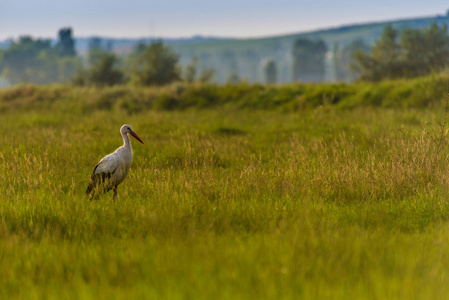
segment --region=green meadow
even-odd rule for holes
[[[25,86],[0,90],[0,299],[446,299],[449,294],[449,153],[445,118],[447,78],[437,78],[370,84],[265,87],[261,86],[189,87],[178,86],[159,89],[43,87]],[[92,170],[98,160],[122,144],[119,127],[129,123],[145,144],[132,140],[134,159],[128,178],[118,187],[118,200],[112,201],[112,191],[92,203],[84,195]]]

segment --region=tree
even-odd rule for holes
[[[72,56],[66,51],[63,45],[67,45],[67,37],[71,37],[71,29],[62,29],[59,31],[60,41],[53,47],[50,40],[40,39],[34,39],[29,36],[23,36],[14,42],[14,39],[8,47],[0,51],[0,75],[6,79],[11,84],[25,83],[46,84],[57,82],[63,82],[72,77],[75,71],[81,64],[80,58],[74,55]]]
[[[401,72],[410,76],[419,76],[419,74],[425,74],[425,69],[429,68],[426,55],[426,47],[427,49],[426,40],[423,31],[406,28],[402,32],[401,36],[402,56],[403,64],[402,68],[405,70]]]
[[[341,47],[337,44],[334,45],[333,54],[333,62],[334,66],[335,78],[338,81],[352,82],[356,79],[359,74],[351,67],[354,63],[354,55],[357,50],[363,53],[369,53],[370,47],[365,43],[363,39],[358,38],[353,40],[348,44]]]
[[[72,82],[76,85],[84,85],[107,86],[111,86],[119,84],[123,81],[123,72],[117,67],[118,61],[117,57],[114,53],[110,53],[106,51],[102,50],[95,49],[97,56],[95,62],[87,69],[82,69],[78,70],[77,74],[72,78]]]
[[[440,27],[434,22],[428,29],[424,29],[423,32],[425,39],[425,44],[427,47],[427,55],[428,68],[427,72],[434,71],[439,72],[449,64],[449,38],[448,31],[446,23]]]
[[[102,45],[102,39],[99,37],[93,37],[89,39],[88,44],[88,50],[90,51],[97,50],[101,50],[103,48]]]
[[[365,53],[358,51],[354,54],[355,62],[353,66],[360,74],[359,78],[363,80],[374,81],[407,77],[423,76],[433,71],[439,72],[449,65],[449,38],[446,25],[440,27],[434,23],[428,28],[422,30],[410,29],[404,29],[401,33],[400,39],[398,42],[398,32],[390,25],[386,26],[381,37],[375,44],[371,50],[371,53]]]
[[[399,56],[400,52],[400,46],[397,41],[398,35],[398,31],[394,29],[392,25],[388,24],[384,29],[380,40],[376,43],[372,49],[372,54],[377,58],[387,63],[395,63],[395,62]]]
[[[63,82],[68,82],[76,73],[76,71],[82,67],[82,61],[81,57],[75,56],[74,57],[66,56],[67,57],[59,58],[58,63],[59,74],[58,81]]]
[[[104,50],[102,44],[102,39],[98,37],[93,37],[89,39],[88,44],[87,62],[89,66],[91,66],[95,65],[99,58],[101,58],[107,51]]]
[[[324,80],[325,70],[325,55],[327,51],[327,47],[323,40],[319,40],[315,41],[301,38],[295,41],[293,47],[293,81],[299,80],[305,82],[319,82]]]
[[[2,76],[6,78],[10,84],[15,84],[25,82],[31,82],[41,84],[52,82],[57,80],[57,55],[51,45],[51,41],[39,39],[35,40],[28,36],[21,36],[18,41],[13,41],[9,47],[1,51],[0,70]]]
[[[432,72],[432,71],[439,72],[449,64],[449,38],[446,25],[439,27],[435,22],[428,28],[424,28],[423,30],[409,29],[404,29],[401,35],[402,58],[401,59],[404,65],[405,72],[408,77],[413,76],[418,76]]]
[[[354,54],[355,61],[353,68],[360,73],[360,80],[378,81],[382,79],[391,79],[401,77],[403,76],[403,68],[400,63],[399,58],[400,58],[401,50],[398,40],[398,33],[391,24],[384,27],[381,38],[374,44],[369,54],[358,50]]]
[[[128,61],[130,65],[130,69],[128,71],[128,76],[133,84],[149,86],[154,85],[164,85],[180,79],[180,74],[178,66],[177,68],[178,59],[178,55],[171,50],[168,46],[164,45],[162,41],[157,41],[146,46],[140,43],[136,47],[133,52],[132,52]]]
[[[89,65],[93,65],[95,64],[97,59],[105,53],[112,53],[113,51],[113,45],[112,41],[106,41],[99,37],[93,37],[89,39],[88,44],[88,53],[87,60]]]
[[[59,50],[59,54],[61,57],[68,56],[74,56],[76,55],[75,46],[75,42],[72,36],[72,29],[70,28],[63,28],[58,31],[59,40],[57,46]]]
[[[269,60],[265,66],[264,68],[265,78],[265,82],[268,83],[273,84],[277,82],[277,68],[276,64],[273,60]]]
[[[105,51],[102,55],[99,56],[94,64],[89,71],[89,79],[91,84],[99,86],[110,86],[118,84],[122,82],[123,76],[123,72],[116,67],[118,61],[116,55]]]

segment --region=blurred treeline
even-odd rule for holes
[[[81,58],[77,56],[74,47],[74,41],[72,35],[72,31],[69,27],[59,30],[59,41],[53,46],[50,40],[34,39],[29,36],[20,37],[17,41],[13,41],[9,47],[0,52],[0,75],[6,79],[10,84],[27,83],[45,84],[68,81],[81,66],[82,64]]]
[[[387,79],[406,78],[422,76],[434,72],[440,72],[447,68],[449,64],[449,38],[446,25],[440,26],[434,23],[430,27],[419,30],[406,28],[400,32],[390,25],[385,27],[382,36],[375,44],[368,53],[358,50],[354,51],[354,62],[353,66],[360,74],[359,78],[363,80],[372,81],[378,81]]]
[[[197,70],[197,58],[193,59],[183,70],[178,63],[180,57],[161,41],[156,41],[149,44],[138,43],[129,54],[121,56],[114,53],[112,44],[96,37],[90,39],[88,52],[85,57],[78,55],[75,49],[75,41],[73,37],[71,28],[64,28],[59,31],[57,44],[52,44],[51,40],[35,39],[29,36],[20,37],[17,41],[12,41],[11,45],[5,49],[0,51],[0,75],[12,85],[23,83],[43,84],[58,83],[70,83],[83,86],[93,85],[98,86],[109,86],[121,84],[126,84],[146,86],[160,86],[176,81],[194,82],[195,81],[208,82],[212,80],[215,72],[211,69]]]
[[[126,84],[136,86],[159,86],[177,82],[214,82],[235,84],[241,82],[254,82],[254,78],[244,77],[240,71],[235,55],[231,51],[221,53],[223,69],[228,71],[225,79],[216,77],[217,73],[223,74],[223,70],[214,68],[204,63],[209,58],[201,56],[193,56],[189,61],[182,63],[180,56],[169,46],[161,41],[153,41],[149,43],[138,42],[130,52],[120,55],[114,52],[113,44],[99,38],[90,38],[87,54],[82,56],[76,52],[71,28],[64,28],[59,30],[57,42],[29,37],[21,37],[0,52],[0,75],[12,85],[23,83],[46,84],[58,82],[67,83],[83,86],[108,86]],[[331,46],[321,39],[298,38],[294,41],[290,51],[290,82],[322,82],[329,81],[350,82],[355,80],[376,81],[387,79],[418,77],[434,72],[440,72],[446,68],[449,63],[449,37],[446,25],[434,23],[430,27],[419,29],[406,28],[399,30],[390,25],[385,26],[381,36],[371,47],[362,39],[355,39],[344,45],[335,43]],[[280,78],[285,75],[285,68],[275,57],[261,61],[255,52],[247,52],[246,63],[254,63],[254,74],[258,64],[263,64],[263,78],[255,81],[273,84],[286,81]]]

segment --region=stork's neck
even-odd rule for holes
[[[131,145],[130,140],[128,134],[124,133],[122,133],[122,135],[124,143],[124,147],[127,148],[131,149]]]

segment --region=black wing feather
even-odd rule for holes
[[[94,173],[97,169],[99,164],[98,163],[95,167],[91,176],[91,179],[88,186],[86,190],[86,195],[90,195],[92,199],[94,195],[99,186],[104,184],[105,182],[111,178],[113,173],[115,173],[116,169],[112,172]],[[106,186],[104,186],[104,192],[108,192],[112,187]]]

